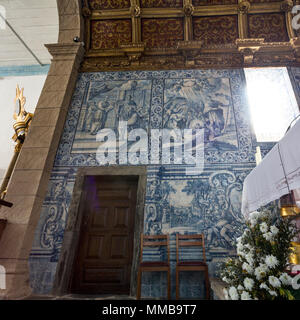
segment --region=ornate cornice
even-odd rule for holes
[[[240,0],[236,3],[220,4],[195,6],[191,0],[184,0],[182,7],[141,7],[141,1],[131,0],[128,6],[121,5],[112,9],[90,9],[86,0],[83,12],[87,25],[86,41],[87,49],[81,71],[118,70],[158,69],[206,67],[213,67],[217,68],[270,65],[294,65],[299,63],[300,51],[291,23],[292,17],[290,12],[293,4],[292,0],[265,2],[253,2],[249,0]],[[144,35],[143,28],[145,19],[159,22],[156,27],[161,25],[169,30],[160,38],[158,31],[154,28],[152,39],[150,27]],[[93,35],[92,22],[99,21],[109,21],[108,25],[101,24],[102,31],[96,30],[99,44],[93,48],[91,41]],[[217,34],[205,26],[210,23],[210,16],[215,27],[221,17],[227,17],[226,26]],[[127,33],[121,25],[125,19],[131,26],[131,42],[123,45]],[[101,47],[101,41],[109,41],[110,33],[118,37],[114,48],[105,45]],[[231,22],[237,30],[237,40],[227,27]],[[172,38],[174,34],[184,33],[183,39],[177,42]],[[171,21],[168,25],[161,23],[167,19]],[[166,43],[160,40],[165,38],[169,45],[162,46]],[[269,17],[264,31],[265,17]],[[228,18],[237,16],[236,20]],[[279,20],[283,27],[277,25]],[[118,29],[117,22],[121,22]],[[284,42],[270,42],[275,40]],[[170,36],[173,40],[168,42]],[[215,37],[212,41],[209,37]],[[266,39],[255,39],[264,37]],[[178,28],[182,24],[182,29]],[[200,40],[195,42],[195,38]],[[272,30],[273,23],[275,26]]]
[[[49,44],[45,44],[45,46],[53,57],[53,59],[61,58],[65,58],[76,55],[83,56],[84,54],[84,46],[82,42],[80,43],[69,43]]]
[[[262,39],[237,39],[235,44],[223,45],[216,45],[204,46],[202,41],[184,41],[178,42],[176,49],[156,48],[156,50],[147,50],[142,43],[134,45],[122,46],[122,55],[116,56],[90,56],[86,58],[81,68],[82,72],[92,71],[143,70],[196,68],[240,68],[250,66],[300,66],[300,38],[293,38],[290,42],[286,43],[271,42],[267,43]]]

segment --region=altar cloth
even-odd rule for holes
[[[275,146],[270,151],[259,164],[256,168],[254,168],[246,178],[243,185],[242,206],[242,214],[247,218],[250,213],[267,204],[287,194],[292,190],[299,189],[300,187],[300,118],[295,124]]]

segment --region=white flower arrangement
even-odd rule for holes
[[[241,295],[241,300],[252,300],[251,296],[250,296],[249,292],[245,291],[243,291]]]
[[[265,263],[269,268],[273,268],[276,267],[279,263],[278,259],[275,256],[271,255],[267,255],[265,258]]]
[[[267,273],[268,269],[268,266],[264,264],[260,263],[258,267],[256,268],[255,269],[254,273],[257,279],[258,280],[262,279]]]
[[[265,232],[267,233],[263,233],[263,237],[268,241],[272,241],[273,240],[273,236],[272,232]]]
[[[269,293],[271,295],[277,297],[277,295],[276,291],[270,290]]]
[[[290,276],[286,273],[282,273],[279,279],[280,279],[281,282],[285,285],[291,285],[292,283],[292,277]]]
[[[269,291],[270,289],[264,282],[260,284],[260,289],[264,289]]]
[[[271,232],[274,236],[278,234],[279,230],[279,229],[275,226],[274,225],[270,227],[270,230]]]
[[[253,272],[253,268],[249,263],[245,262],[242,264],[242,269],[246,271],[247,273],[252,274]]]
[[[268,280],[271,286],[275,288],[277,288],[281,287],[281,283],[279,279],[277,277],[273,276],[269,276]]]
[[[267,226],[266,222],[264,222],[260,224],[260,231],[263,233],[267,233],[268,231],[268,224]]]
[[[229,288],[229,295],[232,301],[233,300],[237,300],[239,299],[239,295],[237,290],[236,288],[232,286],[232,287]]]
[[[254,257],[252,252],[250,252],[244,256],[249,265],[252,266],[254,262]]]
[[[286,269],[290,252],[290,243],[295,235],[295,230],[290,222],[281,218],[278,214],[268,211],[257,212],[257,211],[252,213],[243,234],[236,239],[237,245],[237,253],[238,257],[234,259],[228,259],[221,273],[224,282],[228,283],[229,289],[224,291],[225,298],[233,300],[288,299],[293,299],[290,289],[293,278],[286,273]]]
[[[238,291],[243,291],[244,289],[245,288],[241,285],[240,285],[237,287]]]
[[[251,291],[254,285],[254,280],[250,278],[246,277],[248,278],[245,278],[243,283],[244,283],[245,290],[246,289],[248,290]]]

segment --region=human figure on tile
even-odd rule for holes
[[[94,115],[94,121],[91,127],[91,131],[90,131],[92,135],[96,135],[100,129],[105,127],[105,125],[109,111],[113,109],[114,107],[114,105],[109,102],[106,97],[105,101],[101,101],[98,103],[96,111]]]

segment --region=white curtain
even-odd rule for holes
[[[274,200],[278,199],[282,196],[289,193],[291,190],[300,189],[300,119],[296,123],[287,133],[272,149],[265,157],[261,163],[255,168],[251,172],[246,178],[244,182],[242,204],[242,212],[246,218],[249,214],[249,213],[256,210],[260,207],[265,205]]]

